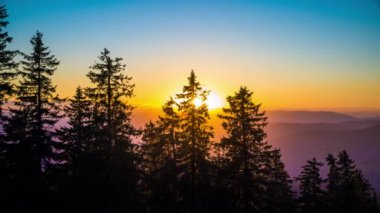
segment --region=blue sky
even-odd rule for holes
[[[144,86],[136,91],[140,98],[139,103],[150,102],[146,93],[158,87],[162,88],[153,103],[170,95],[180,84],[173,86],[159,86],[172,82],[171,76],[183,83],[190,69],[198,69],[205,83],[224,95],[243,83],[258,92],[258,96],[271,108],[323,108],[380,109],[380,1],[372,0],[324,0],[274,1],[268,0],[234,1],[131,1],[69,0],[42,1],[4,0],[8,9],[10,24],[7,31],[15,38],[12,47],[30,53],[29,39],[38,30],[44,33],[45,42],[62,63],[57,75],[58,92],[72,94],[77,85],[87,84],[85,75],[102,48],[108,47],[114,55],[125,58],[129,71],[135,78],[136,84]],[[143,80],[145,76],[157,77],[158,81],[148,83]],[[296,94],[297,88],[302,88],[302,92]],[[220,86],[229,81],[228,87]]]

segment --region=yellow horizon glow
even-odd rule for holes
[[[253,101],[262,104],[264,110],[307,110],[360,111],[380,111],[380,101],[379,97],[380,93],[378,78],[379,74],[371,75],[370,71],[376,69],[369,65],[362,70],[370,70],[361,73],[359,79],[355,71],[355,66],[341,65],[329,66],[322,64],[318,66],[314,63],[286,61],[279,61],[279,65],[252,53],[257,60],[251,63],[246,62],[245,58],[228,57],[219,52],[210,51],[202,52],[202,55],[186,53],[185,55],[170,52],[153,58],[153,53],[142,56],[127,57],[127,54],[115,52],[113,55],[129,59],[124,61],[128,66],[124,73],[132,77],[131,83],[135,84],[134,97],[128,102],[139,108],[161,108],[169,98],[174,96],[182,91],[182,87],[188,83],[187,79],[191,69],[194,69],[198,80],[205,89],[215,91],[225,104],[226,97],[234,94],[242,85],[254,92]],[[93,62],[91,57],[88,62],[80,62],[74,63],[70,60],[62,62],[53,80],[57,87],[57,92],[62,97],[72,97],[78,84],[82,87],[93,86],[86,76],[89,70],[88,68]],[[333,70],[345,70],[344,75]],[[209,102],[209,109],[217,107]],[[149,61],[142,60],[149,57]],[[318,73],[317,77],[314,73]]]

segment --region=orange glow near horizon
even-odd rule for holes
[[[247,86],[250,90],[254,92],[253,99],[254,103],[261,103],[264,110],[304,110],[337,111],[341,112],[350,111],[380,111],[380,99],[376,98],[379,94],[380,89],[375,78],[371,78],[363,74],[361,78],[355,80],[356,84],[352,84],[353,79],[347,80],[342,79],[338,76],[327,78],[310,80],[311,76],[304,76],[300,74],[295,74],[291,77],[285,76],[281,78],[276,75],[268,74],[279,72],[281,70],[256,71],[252,77],[249,75],[238,74],[232,75],[228,68],[223,68],[217,67],[194,69],[198,79],[205,88],[211,91],[206,103],[210,109],[220,108],[226,105],[226,97],[233,94],[238,90],[240,86]],[[186,67],[192,67],[186,63],[180,66],[179,62],[162,64],[161,67],[168,67],[161,71],[150,71],[150,67],[154,67],[155,63],[149,64],[139,65],[139,61],[133,63],[125,62],[128,66],[125,73],[134,78],[130,82],[135,84],[135,95],[129,102],[138,108],[143,109],[151,108],[160,109],[168,99],[181,91],[183,85],[186,85],[188,76],[190,72]],[[68,76],[71,69],[64,64],[57,71],[53,79],[54,82],[57,86],[57,92],[62,98],[72,97],[77,86],[85,87],[92,86],[86,76],[88,69],[88,65],[81,65],[79,69]],[[253,67],[252,70],[266,70],[265,67]],[[207,64],[200,63],[199,67],[207,67]],[[289,69],[287,67],[283,67],[284,72]],[[247,69],[241,67],[243,71]]]

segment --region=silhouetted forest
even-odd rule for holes
[[[132,126],[131,120],[134,107],[129,101],[134,95],[134,85],[131,77],[126,74],[122,58],[112,57],[109,49],[102,50],[96,62],[89,68],[87,76],[92,82],[92,86],[84,88],[78,87],[72,98],[68,100],[60,98],[56,92],[56,86],[52,84],[52,77],[60,63],[43,42],[43,34],[37,31],[30,41],[32,53],[25,53],[20,50],[10,50],[6,47],[13,40],[6,30],[8,24],[6,9],[3,5],[0,9],[0,120],[1,124],[0,145],[0,212],[14,212],[18,210],[108,212],[305,212],[379,212],[375,191],[345,150],[336,155],[328,154],[324,163],[314,158],[306,162],[300,175],[295,178],[290,178],[281,159],[281,152],[266,141],[265,127],[267,123],[267,117],[254,100],[253,92],[242,86],[233,94],[227,97],[227,105],[219,116],[226,134],[220,141],[213,141],[213,127],[208,124],[210,118],[206,104],[197,106],[193,103],[196,98],[206,100],[209,92],[202,87],[193,70],[181,92],[169,98],[162,108],[162,115],[155,121],[148,122],[143,129]],[[320,176],[320,169],[325,163],[329,169],[326,180]],[[56,124],[63,119],[68,119],[67,125]],[[17,56],[21,56],[22,61],[16,61]]]

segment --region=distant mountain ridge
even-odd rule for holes
[[[283,159],[290,174],[293,178],[301,172],[301,167],[305,162],[313,157],[317,157],[317,159],[323,161],[328,153],[337,153],[342,150],[347,150],[350,155],[369,180],[378,193],[380,193],[380,172],[378,162],[380,162],[380,155],[378,154],[380,149],[380,117],[364,118],[360,118],[332,112],[301,112],[300,115],[296,112],[281,112],[273,113],[268,113],[269,119],[269,124],[266,130],[269,142],[276,147],[280,148],[283,155]],[[324,169],[321,172],[324,177],[327,171]],[[323,117],[329,115],[333,116],[331,118]],[[305,119],[303,121],[298,119]]]
[[[274,111],[267,111],[266,116],[267,114],[269,122],[280,123],[331,123],[350,122],[362,120],[364,118],[359,118],[341,113],[330,111],[293,111],[278,110]],[[373,118],[365,118],[368,119],[375,119],[380,120],[380,116]]]

